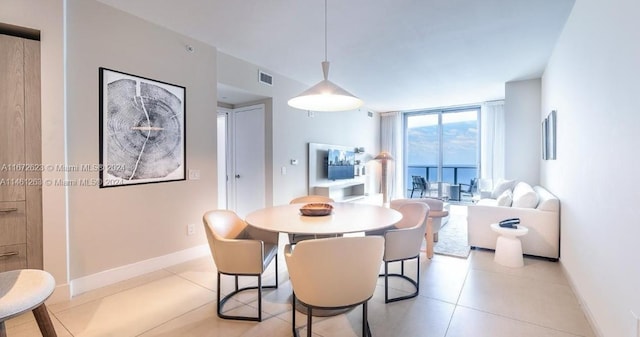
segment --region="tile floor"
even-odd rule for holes
[[[417,298],[384,305],[384,282],[380,277],[374,296],[369,303],[369,321],[374,336],[492,337],[595,336],[559,264],[537,259],[526,259],[524,268],[512,269],[495,265],[491,251],[474,250],[467,260],[437,255],[431,260],[421,259],[421,277],[420,294]],[[168,337],[173,336],[291,336],[291,312],[290,299],[291,289],[282,254],[279,261],[279,289],[264,291],[263,321],[259,323],[224,320],[217,317],[215,300],[216,278],[215,267],[210,257],[201,258],[80,295],[67,302],[48,305],[58,336]],[[360,336],[361,309],[357,308],[345,314],[328,318],[315,318],[313,328],[314,336]],[[32,314],[26,314],[6,322],[8,337],[25,337],[40,336]],[[229,313],[253,314],[247,310],[256,308],[256,292],[251,292],[229,301],[226,308]],[[306,335],[306,317],[298,312],[297,320],[301,335]],[[265,273],[264,284],[274,283],[274,265]],[[399,281],[391,283],[396,293],[408,289]],[[223,278],[223,290],[232,288],[232,280]],[[412,273],[415,269],[410,261],[406,269]]]

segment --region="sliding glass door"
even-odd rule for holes
[[[479,106],[459,109],[435,110],[413,112],[405,114],[405,169],[407,180],[406,184],[409,194],[412,188],[412,176],[422,176],[431,184],[431,190],[426,193],[431,196],[448,196],[457,200],[459,184],[470,184],[471,180],[477,177],[479,159]]]

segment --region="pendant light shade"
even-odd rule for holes
[[[325,60],[322,64],[324,79],[315,85],[288,101],[288,105],[295,108],[303,110],[320,111],[343,111],[356,109],[363,105],[363,101],[353,95],[334,83],[328,80],[329,66],[327,59],[327,1],[325,0]]]
[[[363,105],[363,101],[353,95],[334,83],[328,80],[329,62],[325,61],[322,64],[325,79],[288,101],[288,104],[293,107],[304,110],[321,111],[343,111],[356,109]]]

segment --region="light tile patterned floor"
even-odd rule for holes
[[[493,262],[493,252],[473,250],[468,260],[438,255],[428,261],[422,255],[420,294],[417,298],[384,305],[384,283],[380,278],[377,289],[369,305],[369,319],[374,336],[493,337],[530,337],[550,336],[557,337],[594,336],[581,308],[558,263],[537,259],[525,259],[525,267],[516,269],[501,267]],[[203,336],[291,336],[291,312],[290,299],[291,289],[284,260],[280,255],[279,289],[264,291],[263,322],[258,323],[224,320],[217,317],[215,304],[216,272],[211,257],[202,258],[80,295],[70,301],[49,306],[58,336],[168,337]],[[327,318],[314,318],[314,336],[360,336],[361,309],[357,308],[345,314]],[[27,337],[40,336],[31,313],[7,321],[8,337]],[[252,292],[226,304],[232,313],[248,313],[256,307],[256,293]],[[297,320],[302,335],[306,334],[306,317],[298,312]],[[407,291],[407,287],[400,281],[392,283],[393,293]],[[265,284],[274,282],[273,264],[265,275]],[[231,287],[231,280],[223,283],[223,289]],[[406,268],[411,272],[415,269],[410,262]]]

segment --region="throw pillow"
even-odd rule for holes
[[[497,206],[503,206],[510,207],[512,204],[512,200],[513,196],[511,190],[508,189],[503,192],[497,199]]]
[[[538,196],[531,186],[524,182],[519,182],[515,187],[513,191],[513,200],[512,207],[527,208],[536,208],[538,201]]]
[[[496,199],[506,190],[512,190],[516,184],[516,180],[501,180],[494,188],[492,192],[491,197],[492,199]]]

